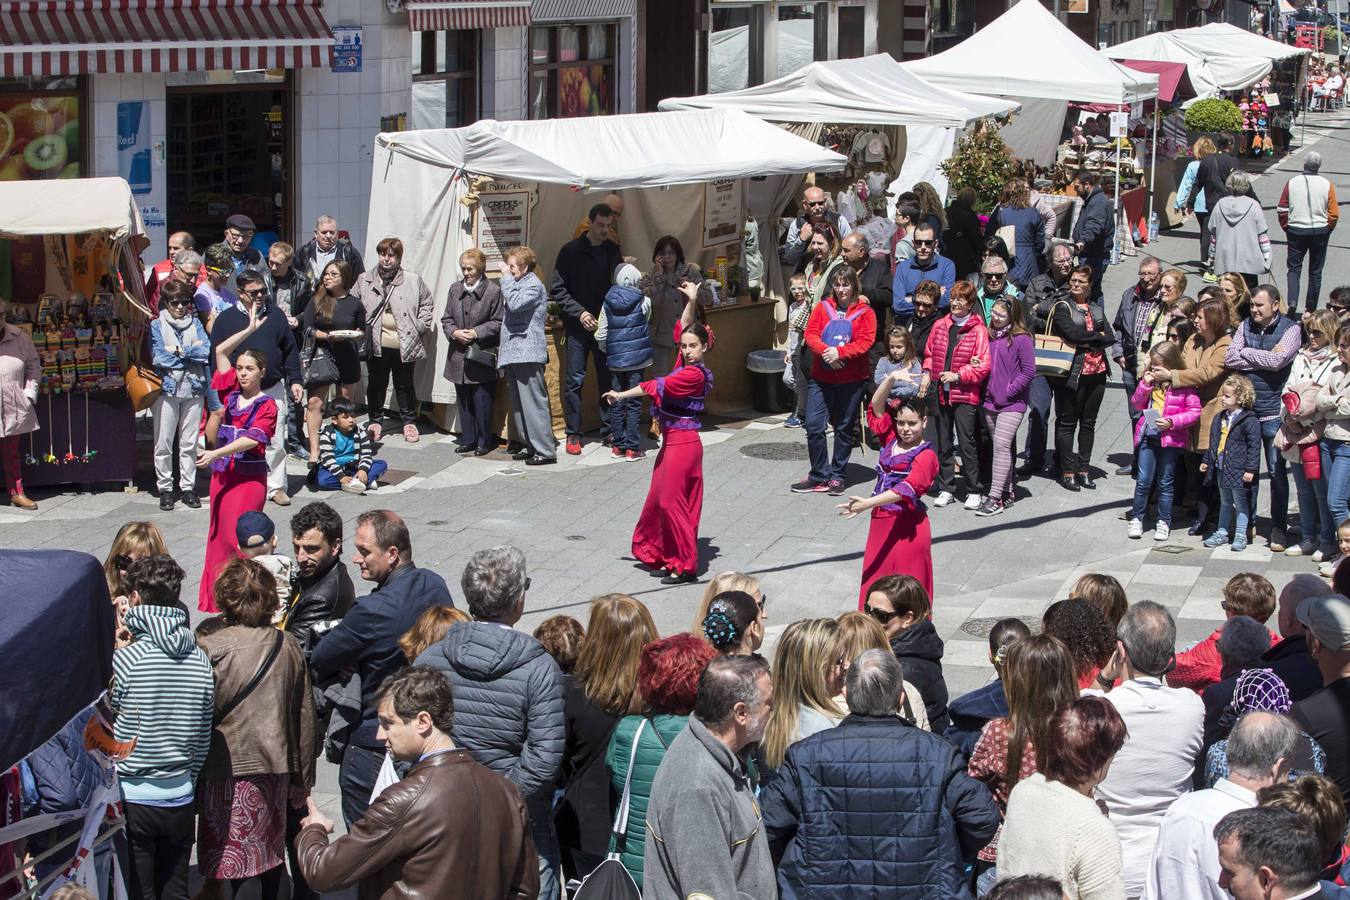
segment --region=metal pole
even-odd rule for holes
[[[1121,224],[1121,210],[1123,206],[1121,199],[1120,176],[1122,157],[1122,147],[1120,143],[1124,138],[1117,137],[1112,140],[1115,145],[1115,188],[1113,200],[1113,215],[1116,227],[1116,241],[1117,245],[1121,244],[1119,229]],[[1123,96],[1121,105],[1128,109],[1128,104]],[[1128,118],[1126,132],[1128,133]]]
[[[1152,150],[1149,179],[1148,208],[1151,215],[1154,208],[1154,196],[1156,175],[1157,149],[1157,144],[1159,125],[1159,105],[1158,98],[1154,97],[1154,108],[1152,142]]]

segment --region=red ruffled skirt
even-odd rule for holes
[[[697,542],[703,495],[702,444],[698,432],[690,430],[663,431],[662,446],[657,456],[649,492],[633,534],[632,551],[635,559],[654,567],[671,569],[679,573],[696,572],[698,564]]]

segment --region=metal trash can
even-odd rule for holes
[[[789,390],[783,381],[785,364],[783,351],[773,350],[755,350],[747,354],[747,369],[751,373],[752,389],[752,405],[756,412],[768,414],[781,413],[791,409],[795,401],[795,394]]]

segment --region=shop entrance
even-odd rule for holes
[[[185,231],[192,233],[199,251],[222,239],[225,218],[233,214],[246,214],[255,222],[260,243],[289,237],[292,198],[289,174],[292,155],[292,109],[289,71],[261,83],[215,83],[167,88],[167,223],[170,232]],[[218,73],[239,78],[253,73]],[[196,74],[215,76],[216,72]]]

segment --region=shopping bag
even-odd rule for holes
[[[1067,305],[1062,300],[1051,305],[1043,333],[1034,335],[1035,348],[1034,353],[1037,374],[1049,377],[1068,377],[1078,348],[1063,339],[1052,334],[1053,315],[1055,307],[1062,304]]]
[[[641,900],[641,892],[623,864],[617,851],[626,839],[628,818],[630,807],[632,770],[641,735],[649,720],[643,718],[635,732],[630,751],[629,765],[625,778],[623,791],[612,829],[616,849],[587,876],[573,895],[573,900]]]

